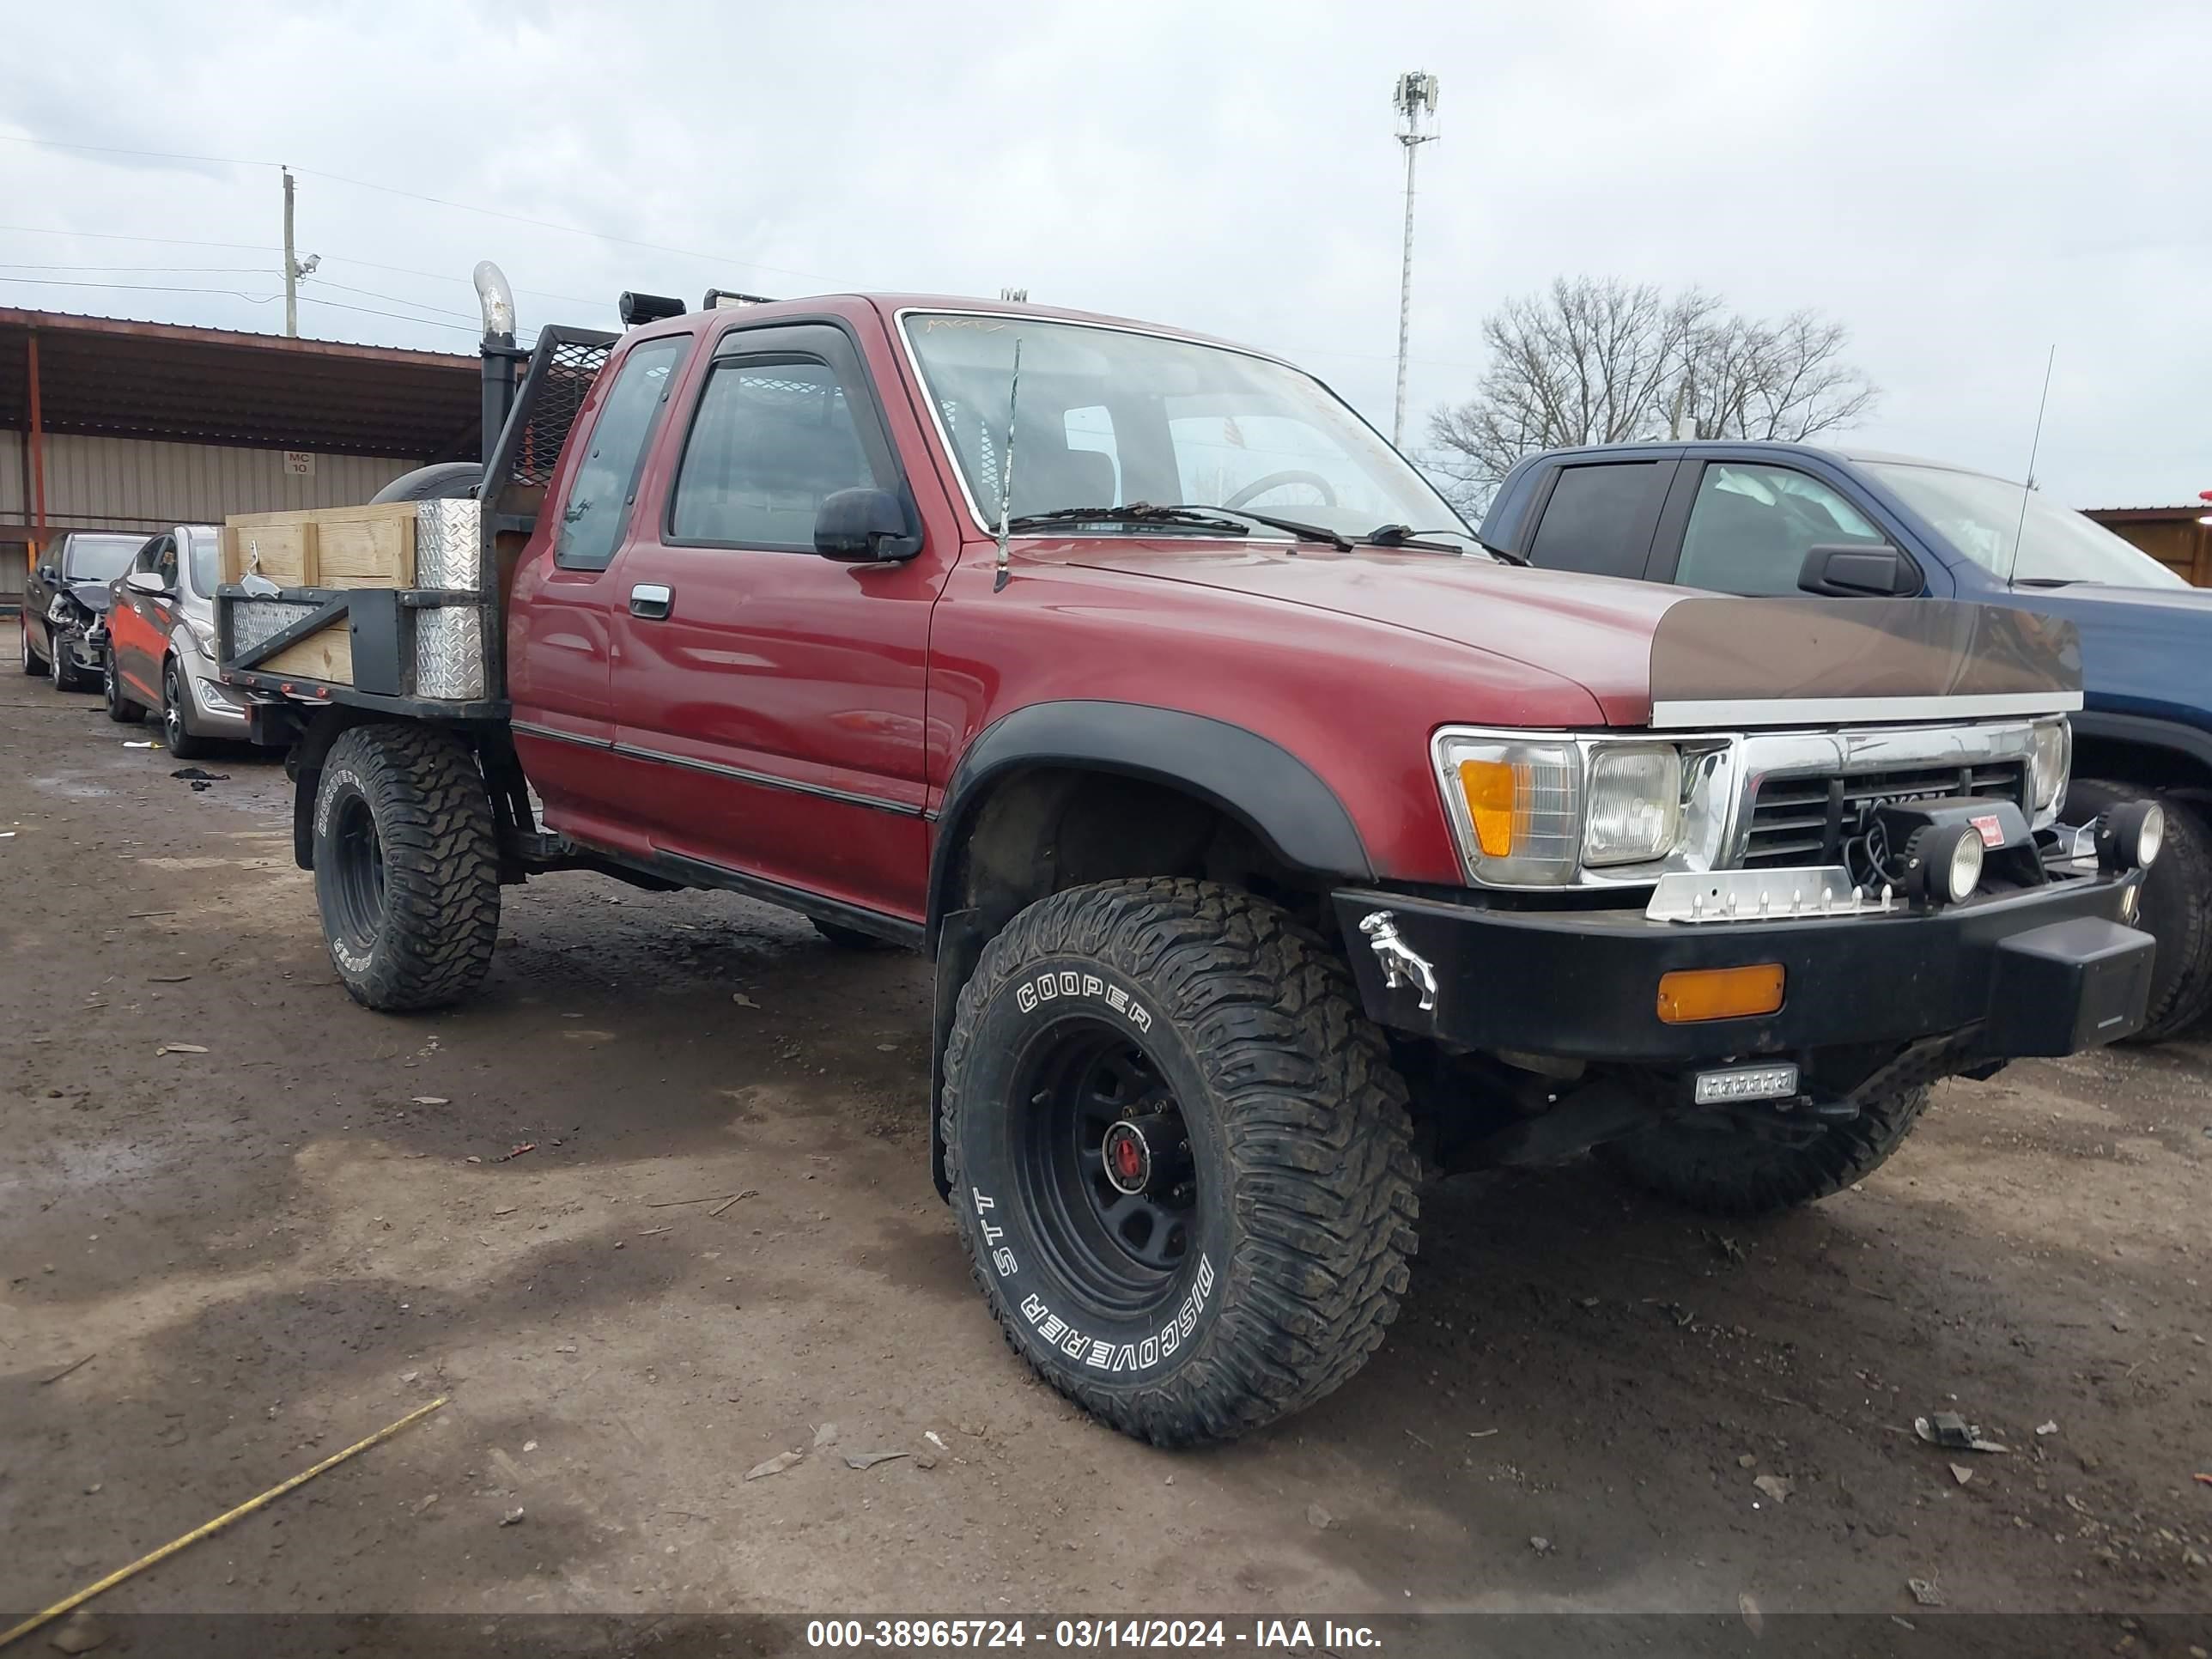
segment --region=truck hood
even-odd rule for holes
[[[1687,595],[1656,585],[1511,566],[1486,560],[1364,548],[1347,553],[1303,545],[1295,555],[1256,548],[1227,548],[1103,538],[1070,544],[1066,562],[1087,568],[1193,584],[1352,617],[1468,646],[1572,681],[1591,694],[1612,724],[1642,724],[1650,712],[1652,640],[1660,618]]]
[[[1275,551],[1099,540],[1065,545],[1067,562],[1091,568],[1193,584],[1360,619],[1459,644],[1581,685],[1612,726],[1751,726],[1962,718],[2080,708],[2082,654],[2071,622],[2015,608],[1939,600],[1741,599],[1470,559],[1379,550]]]

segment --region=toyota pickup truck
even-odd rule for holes
[[[422,1010],[466,997],[491,968],[502,884],[570,870],[761,898],[810,917],[833,945],[910,946],[935,963],[931,1160],[993,1314],[1035,1370],[1107,1424],[1166,1446],[1235,1437],[1334,1390],[1376,1349],[1407,1287],[1424,1175],[1601,1153],[1632,1180],[1709,1212],[1763,1212],[1835,1194],[1894,1151],[1944,1078],[2110,1042],[2141,1024],[2153,945],[2129,923],[2161,830],[2156,804],[2130,805],[2075,832],[2057,827],[2080,665],[2069,623],[1970,605],[1741,601],[1529,568],[1491,556],[1417,471],[1320,382],[1268,354],[1132,321],[982,301],[852,295],[699,309],[627,295],[622,337],[550,325],[521,353],[503,280],[484,268],[487,463],[435,468],[323,525],[315,562],[295,524],[234,521],[219,595],[220,659],[263,738],[289,740],[296,842],[338,978],[372,1010]],[[407,556],[380,564],[380,514],[412,514]]]
[[[2072,718],[2075,757],[2061,820],[2082,825],[2128,800],[2156,799],[2165,817],[2165,851],[2142,896],[2142,924],[2158,940],[2148,1011],[2138,1041],[2176,1037],[2212,1016],[2212,694],[2203,669],[2212,646],[2212,592],[2198,589],[2104,526],[2020,484],[1941,461],[1806,444],[1710,441],[1563,448],[1525,458],[1503,479],[1480,527],[1486,543],[1543,567],[1634,577],[1748,596],[1936,597],[2004,605],[2073,622],[2081,640],[2085,707]]]

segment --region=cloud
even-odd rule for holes
[[[2087,505],[2185,500],[2212,483],[2203,407],[2211,185],[2189,77],[2212,55],[2212,12],[2196,3],[1807,4],[1716,0],[1691,9],[1602,0],[1530,9],[1276,3],[907,7],[837,1],[741,8],[680,3],[618,10],[579,4],[71,5],[16,17],[0,81],[0,132],[296,166],[301,246],[325,258],[303,291],[306,332],[465,349],[474,260],[496,258],[522,292],[523,320],[602,321],[626,287],[695,297],[710,285],[781,294],[858,287],[1031,295],[1246,338],[1299,358],[1387,426],[1394,376],[1401,166],[1387,98],[1395,75],[1417,66],[1441,76],[1443,139],[1421,155],[1411,403],[1414,414],[1468,391],[1485,311],[1565,271],[1712,288],[1753,312],[1817,306],[1855,328],[1857,358],[1887,392],[1867,441],[2021,471],[2047,349],[2059,348],[2039,473],[2053,495]],[[0,230],[0,276],[241,289],[259,298],[0,283],[0,301],[264,329],[278,325],[276,170],[0,145],[6,222],[76,236]],[[660,252],[341,183],[349,179],[691,252]],[[31,265],[252,267],[254,272],[22,269]],[[98,240],[86,233],[249,245],[230,250]]]

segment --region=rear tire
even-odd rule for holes
[[[455,735],[427,725],[377,723],[352,727],[339,737],[324,762],[313,825],[314,879],[325,936],[334,969],[350,995],[368,1007],[391,1012],[432,1008],[459,1001],[479,984],[489,966],[496,940],[500,902],[495,830],[489,793],[475,757]]]
[[[443,499],[469,499],[476,495],[483,471],[481,462],[452,462],[432,465],[413,470],[391,481],[371,497],[370,504]]]
[[[1352,1376],[1380,1344],[1407,1285],[1419,1205],[1405,1092],[1380,1031],[1364,1017],[1344,963],[1274,906],[1212,883],[1158,879],[1110,882],[1054,894],[1024,910],[988,945],[961,997],[945,1051],[941,1125],[956,1214],[977,1281],[1012,1346],[1045,1381],[1112,1427],[1164,1447],[1229,1439],[1316,1401]]]
[[[1898,1090],[1864,1104],[1856,1118],[1822,1123],[1809,1145],[1792,1146],[1765,1140],[1743,1129],[1695,1121],[1668,1123],[1596,1148],[1597,1158],[1632,1184],[1703,1214],[1745,1218],[1776,1213],[1828,1197],[1877,1170],[1902,1143],[1930,1098],[1929,1085]]]
[[[185,696],[174,658],[164,661],[161,684],[162,704],[160,711],[165,748],[178,759],[192,760],[206,757],[216,750],[214,740],[191,734],[185,724]]]
[[[146,710],[131,700],[122,688],[114,655],[111,650],[104,666],[102,691],[106,712],[110,720],[117,724],[134,725],[143,722]]]
[[[2150,1042],[2174,1037],[2200,1022],[2212,1007],[2212,823],[2197,803],[2128,784],[2096,779],[2075,779],[2069,785],[2063,818],[2070,824],[2087,823],[2116,806],[2133,801],[2156,799],[2165,811],[2166,828],[2163,848],[2142,883],[2139,925],[2156,939],[2146,1024],[2127,1042]]]

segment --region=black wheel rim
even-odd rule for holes
[[[1058,1022],[1030,1045],[1018,1068],[1013,1163],[1025,1208],[1036,1222],[1038,1245],[1064,1282],[1108,1316],[1141,1316],[1169,1302],[1195,1248],[1203,1196],[1180,1103],[1150,1058],[1123,1027],[1077,1015]]]
[[[374,944],[380,928],[385,891],[385,874],[380,842],[368,801],[354,794],[340,803],[336,816],[331,850],[332,895],[341,930],[365,950]]]
[[[180,687],[175,670],[173,665],[164,673],[162,720],[165,740],[173,751],[185,734],[180,703]]]

